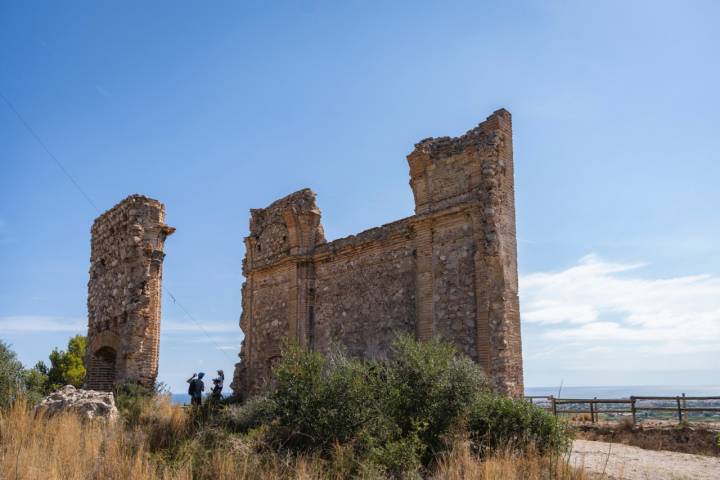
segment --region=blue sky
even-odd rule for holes
[[[405,155],[424,137],[462,134],[501,106],[513,112],[523,337],[527,385],[719,384],[720,350],[720,190],[720,94],[720,3],[708,1],[528,2],[158,2],[0,2],[0,92],[7,97],[102,211],[131,193],[143,193],[166,203],[168,223],[178,230],[166,243],[165,285],[206,329],[204,334],[166,294],[163,302],[160,378],[178,392],[194,370],[232,369],[242,336],[239,329],[242,241],[248,230],[249,211],[304,186],[316,190],[329,240],[410,215],[413,207]],[[97,215],[4,103],[0,102],[0,337],[11,344],[29,366],[85,328],[91,223]]]

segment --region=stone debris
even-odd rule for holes
[[[43,399],[36,409],[39,411],[43,411],[48,415],[52,415],[64,412],[74,412],[86,419],[102,419],[113,422],[118,419],[118,411],[115,405],[113,393],[100,391],[76,389],[73,385],[66,385]]]

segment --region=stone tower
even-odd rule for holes
[[[161,287],[164,240],[176,230],[164,224],[165,210],[162,202],[140,195],[131,195],[96,219],[92,229],[90,279],[88,285],[88,344],[85,362],[87,371],[85,388],[95,390],[110,390],[115,383],[131,381],[150,388],[154,386],[158,369],[160,330]]]
[[[509,395],[523,395],[523,379],[518,292],[511,115],[503,108],[460,137],[429,138],[419,142],[407,157],[416,215],[331,242],[325,240],[314,193],[306,189],[294,193],[262,209],[251,210],[250,235],[245,239],[246,253],[243,265],[242,312],[240,325],[245,335],[231,388],[241,397],[246,397],[262,386],[281,353],[284,339],[326,353],[339,344],[351,355],[379,358],[387,354],[397,332],[413,333],[420,341],[438,337],[456,345],[457,349],[479,363],[499,389]]]

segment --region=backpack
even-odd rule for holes
[[[188,395],[189,395],[193,396],[195,393],[199,391],[198,378],[191,380],[189,383],[188,391]]]

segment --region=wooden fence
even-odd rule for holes
[[[525,396],[526,400],[541,407],[546,409],[556,416],[564,414],[590,414],[592,423],[597,423],[599,413],[624,414],[630,414],[634,425],[637,421],[638,412],[644,411],[673,412],[677,414],[678,422],[689,421],[688,413],[695,412],[720,412],[720,396],[704,397],[691,397],[683,394],[679,396],[632,396],[620,399],[600,399],[596,397],[592,399],[564,398],[557,398],[552,395],[546,396]],[[667,406],[643,405],[639,403],[644,401],[661,401],[673,405]],[[687,402],[712,401],[718,403],[709,405],[688,406]],[[563,405],[567,405],[571,408],[562,408]],[[572,408],[586,406],[589,408]]]

